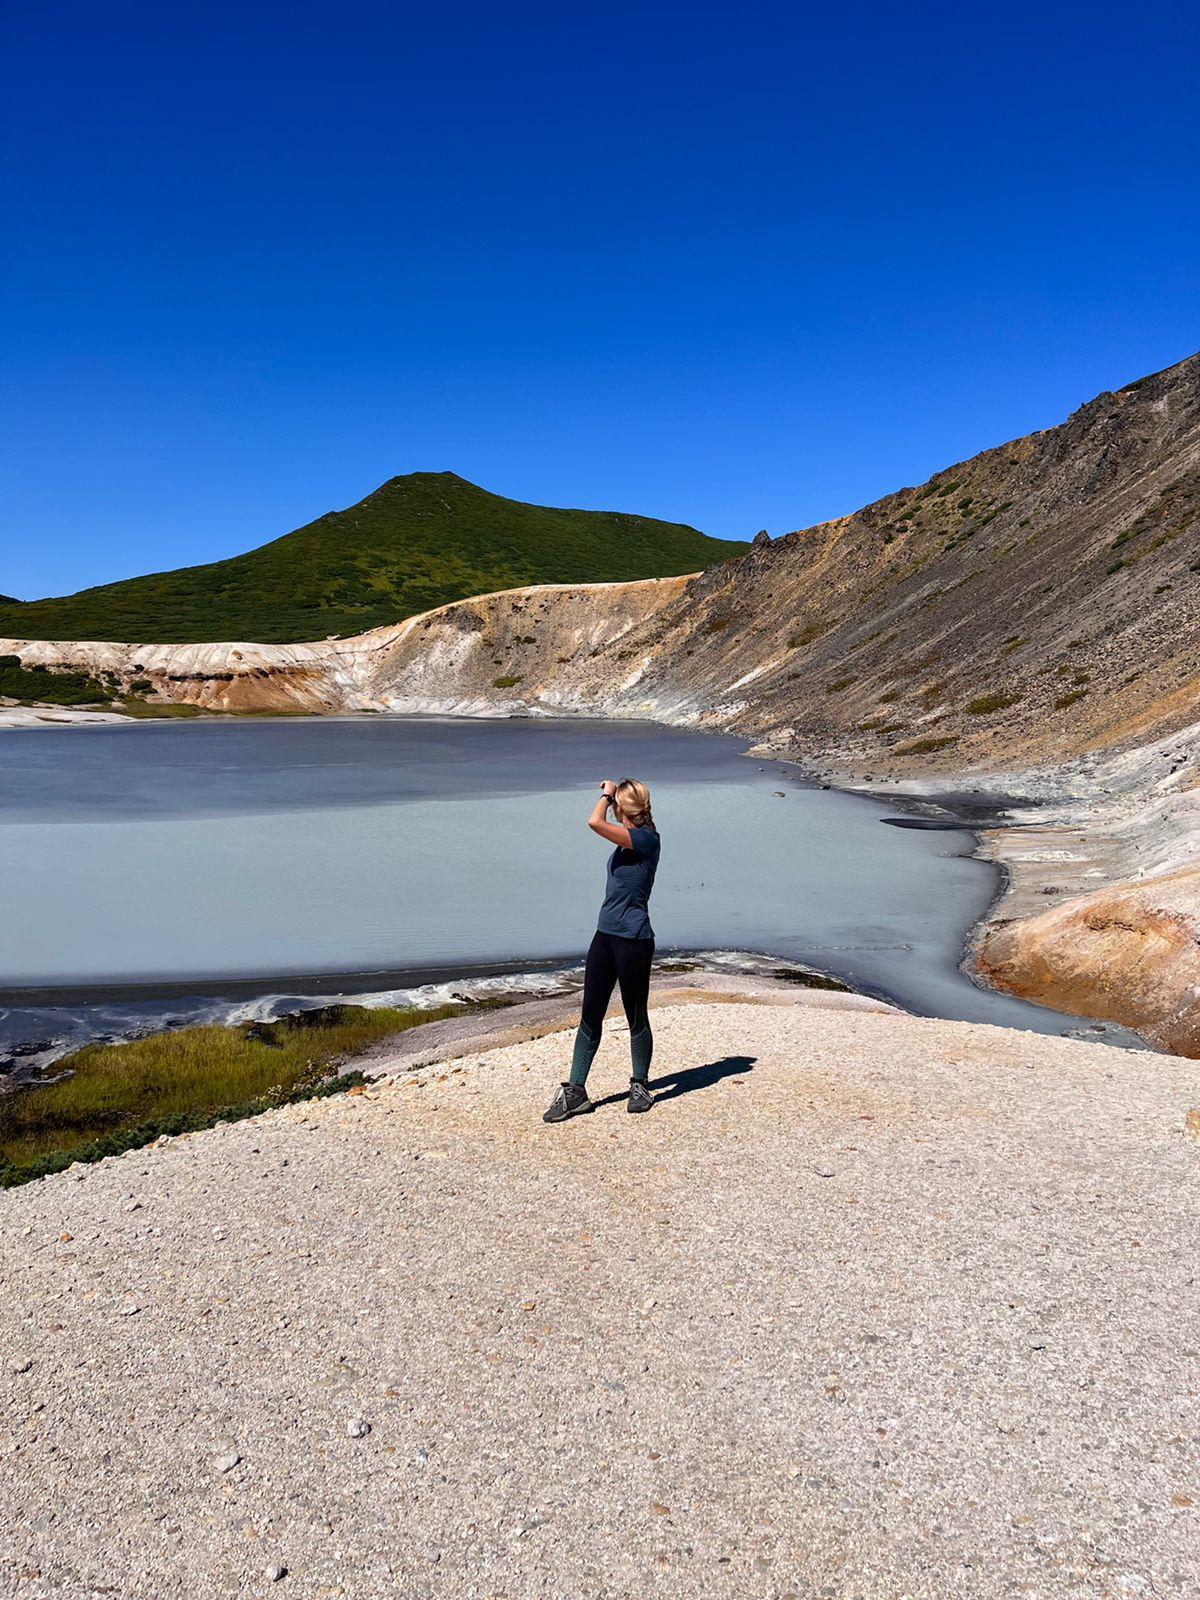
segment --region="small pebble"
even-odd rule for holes
[[[214,1458],[213,1464],[216,1470],[221,1473],[227,1473],[233,1470],[241,1461],[241,1455],[235,1452],[228,1452]]]
[[[360,1417],[351,1419],[347,1422],[346,1429],[348,1436],[355,1439],[366,1437],[371,1431],[370,1424]]]
[[[275,1582],[280,1581],[287,1576],[288,1569],[282,1564],[277,1563],[267,1568],[267,1575],[268,1581]]]

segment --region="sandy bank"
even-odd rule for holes
[[[1200,1088],[1195,1064],[1001,1030],[819,1005],[686,1004],[657,1011],[659,1105],[644,1119],[624,1115],[625,1037],[606,1038],[594,1073],[603,1109],[556,1130],[538,1120],[568,1047],[562,1034],[411,1072],[358,1095],[284,1110],[28,1186],[0,1204],[0,1336],[10,1447],[0,1493],[4,1578],[23,1596],[110,1591],[132,1596],[767,1596],[972,1597],[1185,1594],[1200,1584],[1194,1408],[1200,1357],[1179,1331],[1195,1320],[1199,1145],[1183,1133]]]
[[[122,713],[75,708],[9,705],[0,704],[0,729],[35,729],[54,725],[97,726],[115,723],[128,723],[131,719]]]

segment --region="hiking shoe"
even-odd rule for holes
[[[646,1112],[650,1110],[654,1103],[654,1099],[649,1090],[647,1083],[643,1080],[632,1079],[631,1083],[627,1106],[627,1112],[632,1114]]]
[[[543,1122],[552,1123],[564,1121],[575,1115],[594,1109],[593,1104],[589,1101],[585,1087],[564,1082],[543,1117]]]

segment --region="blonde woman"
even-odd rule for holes
[[[628,778],[616,784],[606,779],[588,822],[589,829],[616,847],[608,862],[606,892],[586,961],[581,1021],[575,1039],[570,1079],[563,1083],[542,1120],[552,1124],[593,1109],[584,1085],[600,1042],[603,1022],[615,984],[619,986],[630,1033],[632,1073],[627,1109],[631,1113],[648,1111],[654,1102],[647,1085],[653,1045],[647,1007],[654,936],[647,909],[659,859],[660,840],[652,818],[649,792],[643,783]]]

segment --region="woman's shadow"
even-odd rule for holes
[[[656,1104],[687,1093],[712,1087],[727,1077],[743,1075],[752,1069],[758,1058],[745,1055],[726,1056],[716,1061],[666,1074],[649,1080],[649,1087],[654,1094]],[[597,1108],[627,1099],[627,1092],[618,1092],[595,1102]]]

